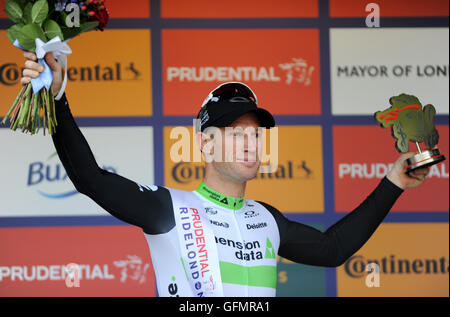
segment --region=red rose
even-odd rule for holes
[[[104,10],[96,11],[94,11],[94,15],[90,17],[92,21],[99,21],[99,26],[98,24],[97,29],[103,31],[104,28],[107,24],[109,20],[109,15],[106,9],[106,7]]]

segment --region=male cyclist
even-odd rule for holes
[[[275,208],[263,202],[244,199],[246,183],[256,176],[260,163],[259,151],[261,146],[257,127],[272,128],[276,123],[268,111],[257,107],[257,100],[250,88],[241,83],[232,82],[221,85],[210,93],[203,104],[198,115],[197,140],[206,162],[204,179],[198,188],[191,192],[156,186],[146,186],[99,168],[89,146],[73,118],[65,94],[56,103],[56,115],[58,126],[52,138],[59,157],[76,189],[90,198],[112,215],[126,222],[142,228],[148,243],[160,296],[276,296],[277,255],[298,263],[332,267],[339,266],[364,245],[382,221],[396,200],[405,189],[415,187],[423,183],[429,170],[425,168],[408,174],[404,173],[404,161],[415,153],[402,154],[392,168],[368,197],[354,210],[324,232],[300,223],[291,221]],[[42,66],[36,63],[36,56],[31,53],[25,53],[26,60],[21,83],[25,84],[42,72]],[[54,76],[52,90],[55,96],[60,89],[63,78],[61,66],[55,61],[50,53],[45,56]],[[256,131],[238,139],[240,131]]]

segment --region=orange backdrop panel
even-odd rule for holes
[[[277,146],[278,154],[278,169],[272,173],[258,173],[255,180],[248,182],[246,189],[246,199],[261,200],[272,205],[281,211],[290,212],[323,212],[324,206],[322,159],[322,132],[320,126],[283,126],[278,128],[278,145],[272,144],[269,134],[266,134],[267,145],[263,147],[263,152],[268,154],[273,152]],[[195,158],[194,153],[199,154],[197,143],[192,140],[192,127],[188,128],[189,134],[185,139],[190,150],[190,162],[174,162],[171,152],[174,145],[182,141],[181,136],[175,136],[171,141],[170,136],[175,127],[166,127],[164,129],[165,186],[189,191],[195,189],[200,183],[204,174],[204,163],[191,161]]]
[[[318,17],[318,0],[247,0],[243,1],[237,0],[218,1],[202,0],[161,0],[161,16],[164,18],[259,18],[270,17],[274,18],[289,17]]]
[[[449,261],[449,223],[386,223],[381,225],[364,246],[344,264],[337,268],[337,296],[371,297],[378,296],[414,296],[436,296],[440,297],[449,296],[449,277],[448,273]],[[368,287],[366,281],[369,274],[365,269],[367,263],[377,263],[379,267],[379,287]]]

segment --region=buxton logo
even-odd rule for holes
[[[118,62],[111,65],[99,65],[101,64],[86,66],[73,67],[68,67],[67,72],[67,80],[74,82],[108,81],[141,80],[142,76],[142,72],[138,68],[133,61],[126,64],[118,63]],[[19,83],[22,72],[24,68],[19,66],[15,63],[7,63],[0,65],[0,84],[8,86],[11,86]]]
[[[59,161],[58,163],[56,157],[58,152],[55,152],[47,158],[45,162],[31,162],[28,168],[27,186],[31,187],[40,186],[46,183],[49,184],[64,182],[68,181],[68,176],[63,166]],[[76,194],[79,192],[76,190],[72,190],[64,192],[54,193],[50,193],[45,190],[41,189],[37,189],[37,191],[41,196],[52,199],[59,199],[68,197]],[[116,169],[111,167],[103,166],[103,169],[113,173],[117,173]]]
[[[212,67],[206,66],[202,67],[182,66],[177,67],[173,66],[167,67],[166,74],[168,82],[178,81],[181,82],[217,82],[234,81],[257,82],[279,82],[283,81],[288,85],[295,83],[302,84],[307,87],[311,84],[315,66],[309,65],[307,61],[301,57],[297,57],[283,63],[280,63],[276,66],[240,66],[234,67],[226,66]]]

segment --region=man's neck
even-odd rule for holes
[[[208,177],[208,174],[206,174],[203,181],[208,187],[222,194],[233,197],[244,197],[245,193],[246,182],[242,182],[242,183],[231,180],[221,175],[217,175],[213,177]]]

